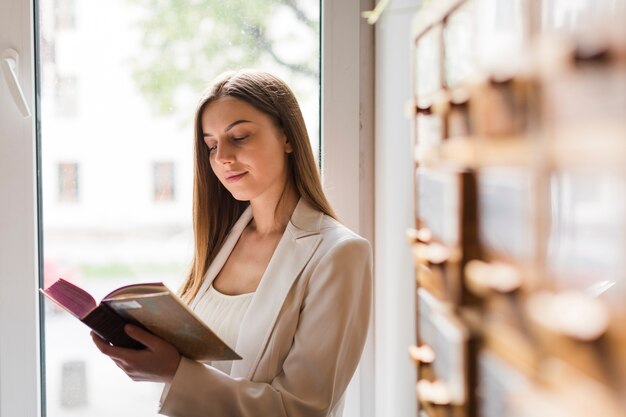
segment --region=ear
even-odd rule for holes
[[[284,152],[288,154],[293,152],[293,148],[287,136],[283,130],[282,132],[284,147]]]

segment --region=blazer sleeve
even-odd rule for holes
[[[211,367],[183,358],[162,402],[160,413],[172,417],[191,417],[228,416],[260,417],[271,416],[306,417],[327,416],[343,395],[358,365],[366,339],[371,308],[372,288],[372,273],[371,250],[368,242],[362,238],[350,236],[337,243],[322,257],[311,275],[301,310],[299,322],[291,348],[283,364],[282,372],[270,383],[253,382],[242,378],[233,378]]]

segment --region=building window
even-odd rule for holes
[[[174,181],[175,177],[174,172],[174,162],[155,162],[153,165],[153,195],[154,201],[173,201],[175,198],[175,185]]]
[[[79,195],[79,181],[78,177],[79,171],[78,163],[60,163],[58,166],[58,181],[59,201],[64,202],[74,202],[78,201]]]

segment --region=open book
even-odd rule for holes
[[[122,287],[111,292],[98,304],[90,294],[72,283],[60,279],[46,289],[39,289],[42,293],[94,330],[95,333],[115,346],[140,349],[145,347],[124,332],[124,325],[130,323],[145,329],[174,345],[183,356],[200,361],[231,360],[242,359],[228,346],[172,292],[162,283],[135,284]]]

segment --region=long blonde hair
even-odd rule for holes
[[[223,244],[233,225],[248,206],[248,202],[236,200],[218,180],[211,168],[209,151],[204,141],[201,121],[203,112],[209,104],[222,97],[232,97],[244,101],[270,117],[284,132],[293,150],[287,157],[288,181],[293,184],[298,195],[316,209],[332,217],[337,218],[324,193],[301,110],[293,93],[283,81],[272,75],[261,71],[246,70],[221,74],[205,92],[199,102],[195,113],[194,126],[195,136],[194,153],[193,226],[194,230],[195,252],[188,276],[181,288],[180,295],[185,302],[190,303],[198,292],[208,268]]]

